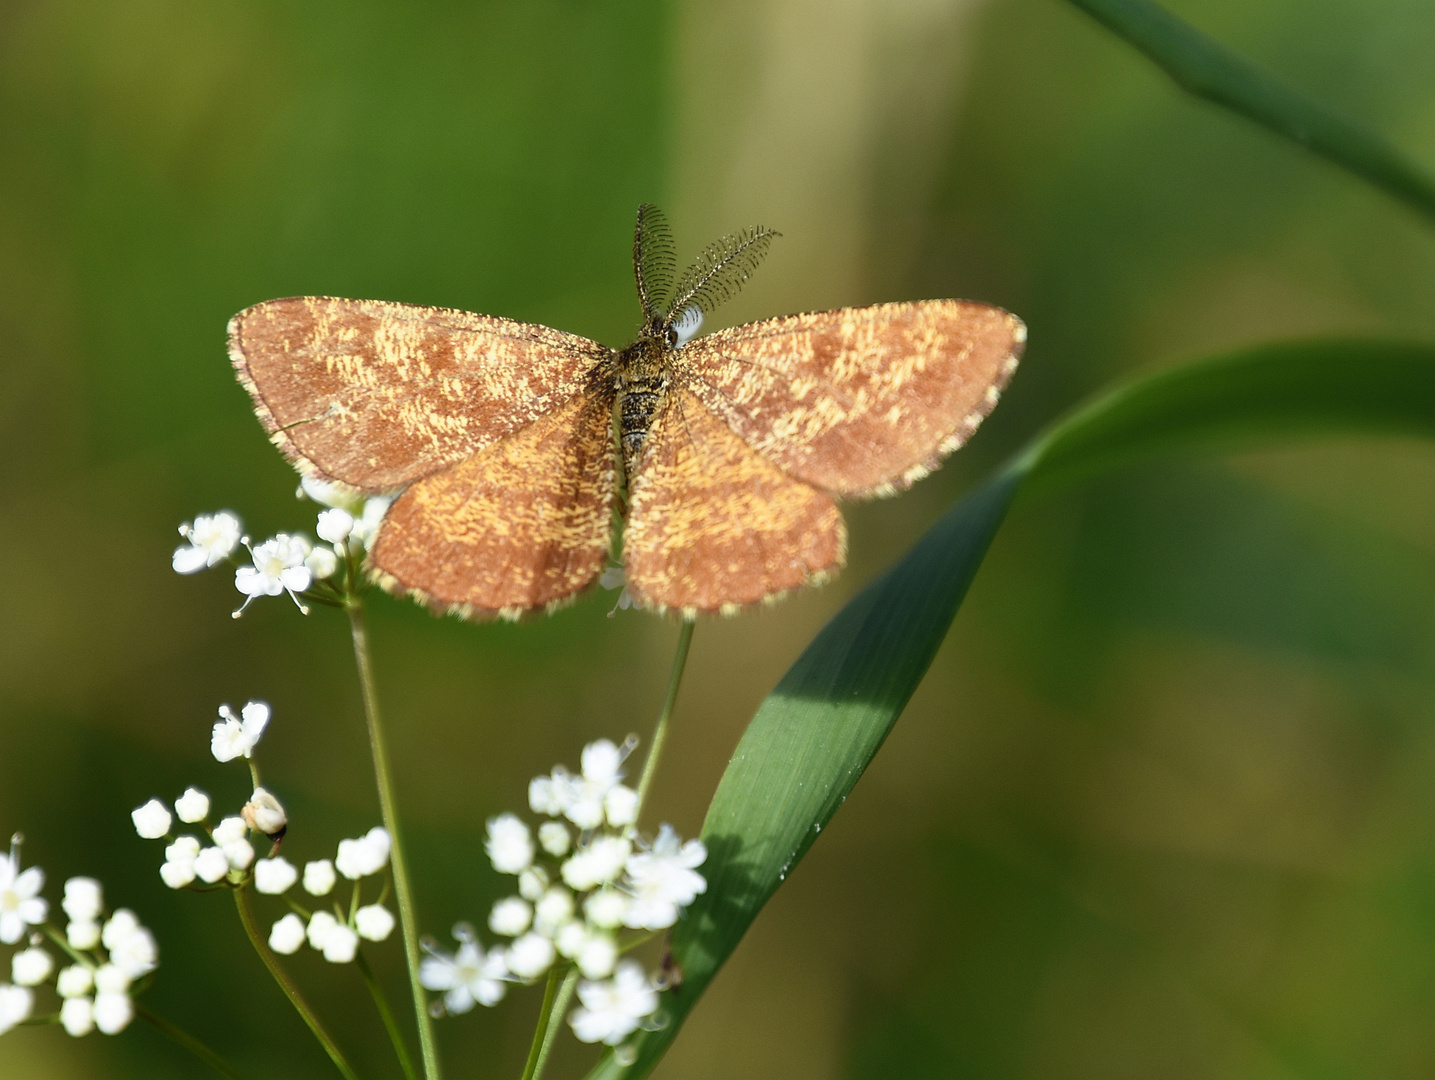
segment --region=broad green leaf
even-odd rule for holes
[[[1375,131],[1310,99],[1149,0],[1069,0],[1145,54],[1190,93],[1238,113],[1345,168],[1430,217],[1435,217],[1435,179]]]
[[[1233,449],[1339,432],[1435,435],[1435,345],[1349,340],[1267,345],[1140,377],[1096,399],[1048,428],[1007,466],[948,512],[901,561],[847,604],[824,628],[765,700],[743,736],[714,796],[702,832],[710,854],[704,870],[709,886],[672,933],[672,953],[684,976],[680,990],[664,995],[659,1029],[638,1035],[631,1065],[606,1054],[589,1079],[644,1076],[661,1057],[687,1015],[762,907],[805,853],[860,777],[925,674],[1016,492],[1025,485],[1060,482],[1181,448]]]

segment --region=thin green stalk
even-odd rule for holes
[[[579,975],[576,967],[570,967],[560,986],[557,979],[558,972],[556,968],[550,972],[539,1022],[521,1080],[540,1080],[561,1023],[558,1022],[572,997]]]
[[[390,1038],[402,1069],[407,1080],[417,1080],[417,1074],[411,1057],[391,1007],[365,956],[361,950],[356,957],[357,963]]]
[[[1322,105],[1286,85],[1265,70],[1207,36],[1151,0],[1069,0],[1146,55],[1188,92],[1231,110],[1337,164],[1428,216],[1435,217],[1435,178],[1377,132]]]
[[[289,1000],[331,1059],[339,1072],[347,1080],[357,1080],[353,1070],[295,984],[279,964],[256,925],[245,889],[234,889],[234,897],[241,921],[253,947]]]
[[[157,1015],[140,1003],[134,1002],[135,1014],[177,1044],[186,1049],[217,1071],[233,1080],[246,1080],[244,1074],[199,1040],[174,1024]]]
[[[654,730],[637,791],[638,797],[638,810],[640,814],[655,772],[666,739],[669,719],[673,711],[683,676],[692,639],[695,624],[694,620],[684,620],[671,669],[666,696]]]
[[[345,606],[349,618],[383,822],[391,841],[390,863],[395,889],[410,985],[426,1080],[440,1080],[441,1075],[431,1018],[428,1012],[424,989],[419,980],[420,954],[418,930],[398,819],[388,753],[380,716],[361,601],[354,595]]]

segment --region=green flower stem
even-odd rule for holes
[[[199,1040],[174,1024],[157,1015],[140,1003],[135,1002],[134,1006],[136,1015],[181,1047],[185,1048],[218,1072],[234,1080],[246,1080],[244,1074]]]
[[[357,963],[390,1038],[402,1069],[407,1080],[417,1080],[417,1073],[391,1007],[365,956],[360,950],[356,957]]]
[[[539,1021],[521,1080],[540,1080],[558,1030],[561,1026],[561,1017],[571,998],[577,983],[578,972],[576,967],[570,967],[560,983],[560,970],[556,967],[550,971],[546,986]]]
[[[420,955],[418,930],[398,820],[387,749],[380,716],[361,600],[352,594],[345,607],[349,618],[383,822],[391,841],[390,861],[400,919],[402,935],[426,1080],[440,1080],[441,1075],[431,1018],[428,1012],[424,989],[419,980]]]
[[[347,1080],[356,1080],[355,1073],[295,984],[279,964],[256,925],[245,889],[235,889],[234,894],[236,906],[242,923],[251,943],[269,971],[331,1059],[339,1072]]]
[[[683,621],[671,670],[666,696],[656,724],[637,790],[639,815],[645,802],[667,735],[668,722],[673,711],[685,669],[694,630],[695,621],[688,619]]]

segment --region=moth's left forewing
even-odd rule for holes
[[[993,407],[1017,365],[1025,339],[1025,327],[1014,315],[989,305],[954,299],[886,304],[788,316],[729,329],[693,341],[681,351],[680,375],[693,392],[746,442],[793,477],[836,494],[850,497],[885,494],[910,485],[969,438]]]

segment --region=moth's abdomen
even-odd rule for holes
[[[619,428],[626,472],[631,476],[639,455],[649,433],[666,391],[667,378],[658,378],[631,384],[621,392],[619,407]]]

